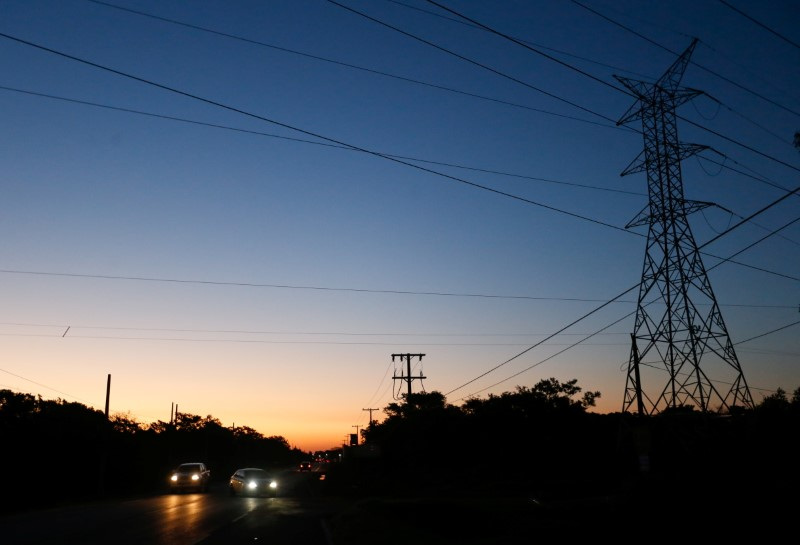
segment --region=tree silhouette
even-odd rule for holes
[[[60,502],[88,499],[102,495],[152,494],[165,490],[167,472],[180,462],[207,461],[212,469],[212,479],[225,480],[236,468],[250,465],[260,467],[292,467],[307,454],[292,448],[282,436],[265,437],[249,427],[226,428],[214,417],[180,413],[175,424],[159,421],[145,425],[124,414],[114,414],[107,420],[103,412],[63,400],[45,400],[38,396],[0,389],[0,437],[3,447],[3,462],[0,466],[0,481],[11,494],[0,494],[0,511],[45,506]]]

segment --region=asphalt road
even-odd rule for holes
[[[337,509],[336,500],[316,497],[312,486],[317,474],[289,472],[282,479],[281,493],[275,498],[230,497],[225,483],[214,483],[207,493],[164,494],[145,498],[100,502],[13,514],[0,517],[0,543],[7,545],[150,545],[206,545],[268,542],[289,545],[331,545],[323,518]]]

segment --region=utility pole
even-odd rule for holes
[[[640,120],[644,139],[644,150],[620,175],[647,172],[649,205],[625,227],[648,226],[648,233],[623,404],[623,413],[635,410],[639,415],[652,414],[678,407],[696,407],[704,412],[715,406],[721,413],[737,406],[752,408],[754,404],[693,235],[687,216],[714,203],[685,200],[681,171],[681,161],[709,148],[704,145],[681,143],[678,138],[676,108],[702,93],[697,90],[679,86],[697,42],[695,38],[691,44],[654,84],[615,76],[637,99],[616,125],[621,125]],[[653,362],[646,366],[639,363],[644,361]]]
[[[360,443],[359,430],[360,425],[353,425],[352,427],[356,428],[356,444],[358,444]]]
[[[109,408],[110,394],[111,380],[111,376],[109,373],[107,376],[107,387],[105,403],[105,417],[107,421],[109,417]]]
[[[102,431],[101,447],[97,491],[100,496],[104,495],[105,491],[105,474],[107,465],[109,436],[110,432],[109,415],[110,391],[111,383],[111,374],[107,374],[107,381],[105,405],[105,413],[106,425]]]
[[[375,411],[379,410],[380,409],[372,408],[365,408],[367,409],[362,409],[362,411],[369,411],[370,416],[369,417],[369,425],[371,425],[375,422],[372,417],[372,412]]]
[[[425,354],[418,354],[402,353],[400,354],[392,354],[392,361],[394,362],[395,358],[399,358],[402,365],[403,360],[406,362],[407,370],[405,375],[401,366],[400,376],[395,372],[392,380],[401,380],[407,382],[407,394],[409,398],[412,393],[412,380],[421,380],[428,377],[424,377],[420,369],[420,376],[411,376],[411,362],[412,358],[417,357],[421,361]]]

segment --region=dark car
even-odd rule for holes
[[[308,461],[304,461],[299,464],[299,470],[302,471],[311,471],[312,467],[312,462]]]
[[[169,480],[170,490],[174,492],[188,491],[207,492],[211,474],[208,467],[202,462],[180,464],[170,475]]]
[[[277,496],[278,490],[278,481],[263,469],[257,468],[243,468],[235,471],[231,477],[229,483],[229,491],[231,496],[241,495],[260,496]]]

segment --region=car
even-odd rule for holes
[[[193,462],[189,463],[182,463],[170,473],[169,481],[169,487],[172,492],[190,491],[205,492],[208,490],[209,483],[211,476],[210,470],[206,464],[202,462]]]
[[[278,481],[265,470],[260,468],[243,468],[235,471],[230,478],[229,485],[229,492],[231,496],[241,495],[254,496],[269,496],[276,497],[278,493]]]
[[[311,471],[312,467],[312,462],[308,461],[302,461],[299,465],[299,470],[302,471]]]

